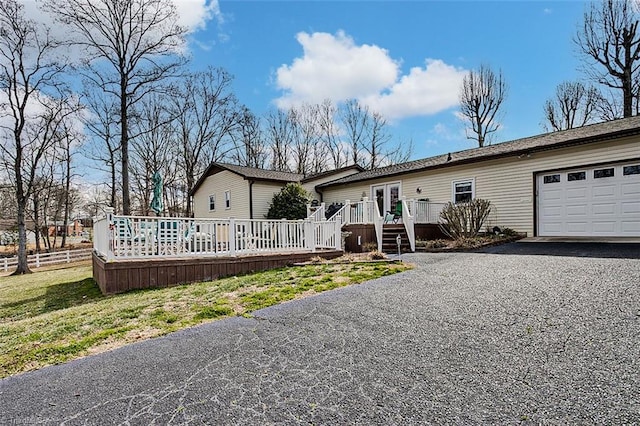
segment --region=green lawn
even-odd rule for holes
[[[30,275],[0,277],[0,378],[115,348],[132,342],[157,336],[219,318],[241,315],[248,316],[252,311],[293,299],[407,270],[409,265],[390,263],[355,263],[329,264],[284,268],[260,273],[162,289],[142,290],[111,296],[103,296],[91,277],[91,266],[82,266],[39,272]]]

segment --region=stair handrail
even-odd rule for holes
[[[415,253],[415,234],[414,217],[411,213],[409,209],[409,204],[407,199],[403,196],[401,200],[402,202],[402,222],[406,232],[409,242],[411,251]]]
[[[346,200],[343,206],[330,217],[327,221],[339,221],[341,227],[350,223],[350,217],[349,212],[350,204],[350,200]]]
[[[324,202],[319,205],[320,206],[315,207],[315,211],[311,212],[312,208],[310,204],[307,204],[307,219],[309,219],[315,222],[321,221],[325,221],[325,204]]]
[[[378,247],[378,251],[383,252],[383,228],[384,218],[380,213],[376,202],[366,200],[367,211],[368,217],[372,219],[375,229]]]

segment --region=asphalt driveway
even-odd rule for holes
[[[255,312],[255,318],[235,318],[216,322],[95,356],[0,381],[0,423],[101,424],[446,424],[631,424],[640,422],[640,259],[483,253],[403,255],[418,266],[411,271]]]

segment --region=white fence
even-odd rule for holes
[[[89,260],[91,257],[92,249],[81,249],[79,250],[69,250],[45,253],[38,253],[27,256],[27,259],[29,266],[38,268],[42,266],[57,264],[68,263],[85,260]],[[5,272],[17,266],[17,257],[13,257],[9,258],[0,258],[0,268]]]
[[[408,200],[408,206],[413,217],[415,223],[424,224],[436,224],[440,222],[440,213],[443,209],[446,203],[437,203],[424,201]]]
[[[94,250],[109,260],[117,258],[138,258],[181,257],[197,255],[205,255],[232,256],[250,254],[286,252],[311,251],[318,249],[341,249],[340,229],[335,222],[304,220],[271,220],[217,219],[121,216],[108,213],[106,217],[94,219]]]

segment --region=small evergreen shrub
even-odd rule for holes
[[[279,193],[275,194],[273,198],[266,216],[269,219],[287,219],[292,220],[305,219],[307,216],[307,204],[310,198],[310,194],[298,183],[290,183],[281,189]]]

